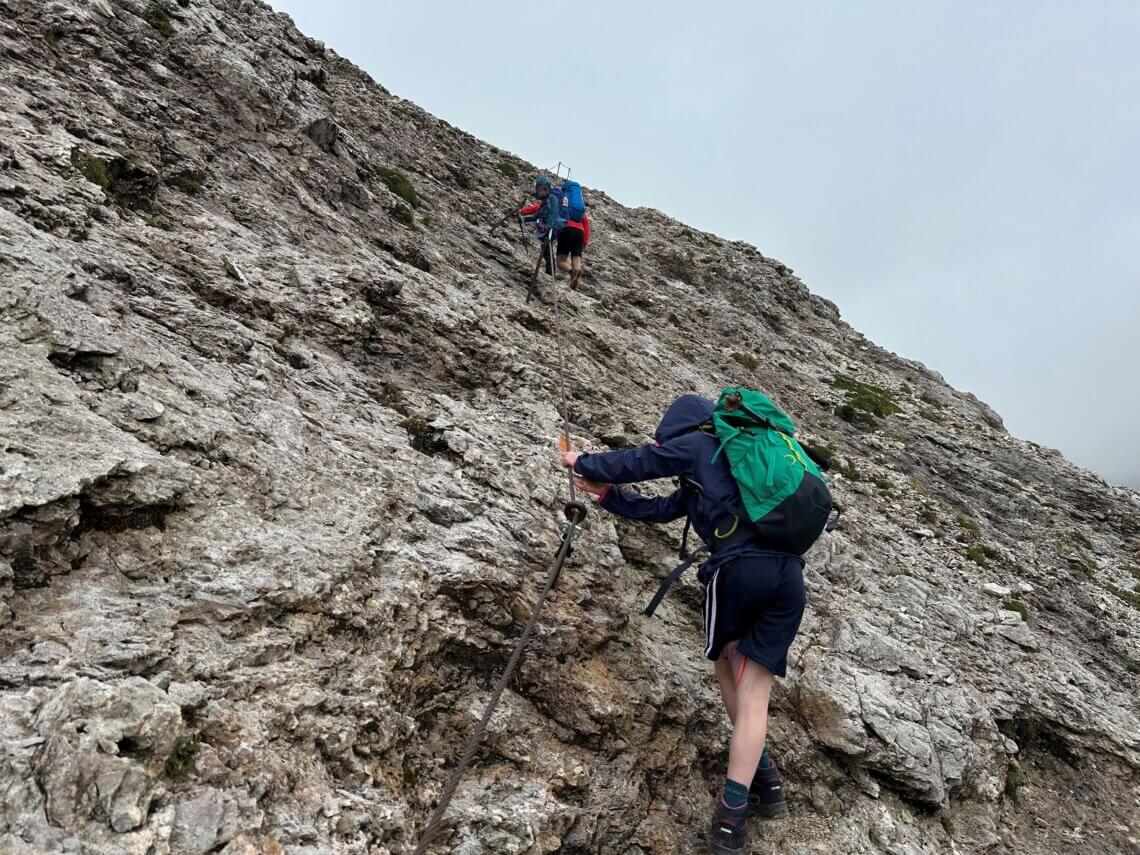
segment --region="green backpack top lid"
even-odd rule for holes
[[[760,522],[798,490],[805,476],[809,474],[823,481],[822,472],[794,437],[796,426],[765,394],[742,387],[729,387],[721,391],[712,418],[714,432],[720,442],[715,456],[724,452],[741,493],[746,512],[753,522]]]

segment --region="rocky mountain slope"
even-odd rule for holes
[[[533,244],[496,220],[522,198],[534,168],[403,101],[254,0],[0,0],[0,851],[8,853],[408,853],[533,603],[557,544],[563,481],[552,451],[558,425],[555,285],[544,281],[541,301],[523,303]],[[672,396],[740,382],[768,390],[834,460],[832,490],[845,509],[842,526],[809,555],[809,613],[774,702],[771,743],[785,771],[793,816],[753,830],[758,853],[1095,853],[1140,852],[1140,523],[1140,494],[1111,487],[1050,451],[1007,435],[997,414],[921,365],[876,348],[776,260],[589,190],[596,230],[582,290],[563,300],[564,347],[575,440],[587,449],[640,443]],[[594,511],[456,801],[437,852],[679,853],[698,850],[726,757],[728,730],[700,644],[700,586],[686,579],[651,621],[639,614],[675,551],[680,527],[631,526]]]

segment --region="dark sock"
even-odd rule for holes
[[[779,774],[775,764],[770,755],[765,745],[758,767],[751,784],[750,789],[754,794],[770,787],[774,780],[779,780]]]
[[[735,827],[744,822],[746,812],[748,804],[748,788],[744,785],[731,779],[726,779],[723,792],[718,807],[718,821],[723,825]]]

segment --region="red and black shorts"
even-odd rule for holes
[[[562,256],[581,257],[583,252],[584,234],[583,229],[567,226],[560,230],[557,241],[557,255]]]

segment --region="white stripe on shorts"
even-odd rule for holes
[[[713,645],[715,633],[715,626],[717,615],[717,594],[716,589],[720,568],[718,568],[710,581],[706,592],[705,611],[705,621],[706,641],[705,656],[709,657]]]

